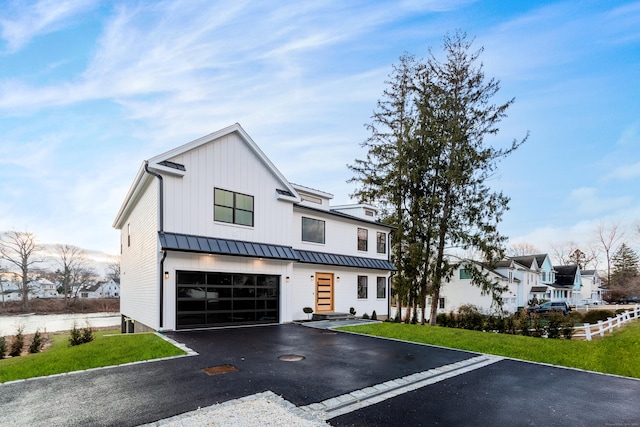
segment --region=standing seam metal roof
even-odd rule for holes
[[[344,255],[302,250],[296,250],[288,246],[225,239],[166,232],[159,232],[159,238],[162,249],[175,251],[197,253],[208,253],[235,256],[254,257],[295,261],[304,263],[385,270],[396,270],[395,266],[387,260]]]

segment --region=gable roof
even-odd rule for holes
[[[577,265],[566,265],[564,266],[555,266],[553,267],[556,272],[555,281],[554,286],[573,286],[575,281],[575,277],[579,270]]]
[[[184,176],[187,168],[170,160],[175,157],[231,134],[236,133],[247,146],[274,176],[282,188],[277,188],[277,198],[298,203],[301,199],[293,185],[287,180],[240,125],[236,122],[235,124],[222,129],[155,156],[143,162],[129,190],[113,223],[114,228],[119,229],[123,227],[123,222],[132,206],[137,194],[152,177],[145,171],[145,165],[154,172],[167,175]]]

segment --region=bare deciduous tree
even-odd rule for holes
[[[12,230],[4,233],[0,238],[0,258],[6,261],[17,270],[15,273],[21,280],[22,306],[23,310],[27,310],[29,306],[29,290],[28,286],[29,280],[29,273],[34,266],[44,261],[44,257],[39,254],[43,247],[36,243],[36,236],[32,233],[26,231],[20,232]]]
[[[513,244],[508,247],[506,251],[506,255],[512,257],[521,256],[525,256],[539,254],[540,250],[534,245],[529,243],[523,242],[525,243],[519,243]]]
[[[591,246],[580,248],[575,242],[571,241],[558,244],[551,245],[555,265],[578,265],[581,269],[585,269],[589,266],[597,267],[598,251]]]
[[[620,221],[615,222],[611,222],[609,226],[606,226],[602,221],[599,225],[597,231],[597,238],[599,243],[602,247],[606,259],[607,275],[606,279],[608,284],[610,285],[612,264],[612,256],[617,250],[624,236],[624,231],[620,229]]]
[[[120,281],[120,277],[121,265],[120,256],[114,256],[107,266],[107,277],[119,283]]]
[[[89,264],[85,251],[73,245],[68,244],[56,245],[57,260],[60,268],[57,272],[58,278],[62,286],[62,291],[68,305],[72,298],[77,298],[77,294],[81,288],[90,284],[95,280],[96,275],[95,271]]]

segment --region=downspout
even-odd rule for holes
[[[391,297],[392,299],[391,289],[392,277],[397,273],[392,270],[388,279],[387,301],[388,307],[387,316],[388,320],[392,320],[391,317]],[[391,263],[391,235],[394,230],[390,230],[387,237],[388,240],[387,244],[388,252],[388,262]]]
[[[164,262],[167,255],[167,251],[163,249],[159,269],[159,330],[163,328],[163,314],[164,290],[163,292]],[[159,232],[164,233],[163,220],[163,179],[161,175],[149,170],[148,165],[148,161],[145,161],[145,172],[159,179]]]

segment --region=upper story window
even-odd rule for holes
[[[469,270],[465,269],[460,269],[459,272],[459,278],[462,279],[471,279],[471,274]]]
[[[302,217],[302,241],[325,244],[325,221],[306,217]]]
[[[386,253],[386,233],[381,232],[377,232],[377,253],[383,254]]]
[[[358,228],[357,235],[357,249],[360,251],[367,251],[368,249],[368,230],[366,229]]]
[[[214,190],[214,220],[216,221],[236,224],[250,226],[254,226],[254,197],[252,196],[216,188]]]

